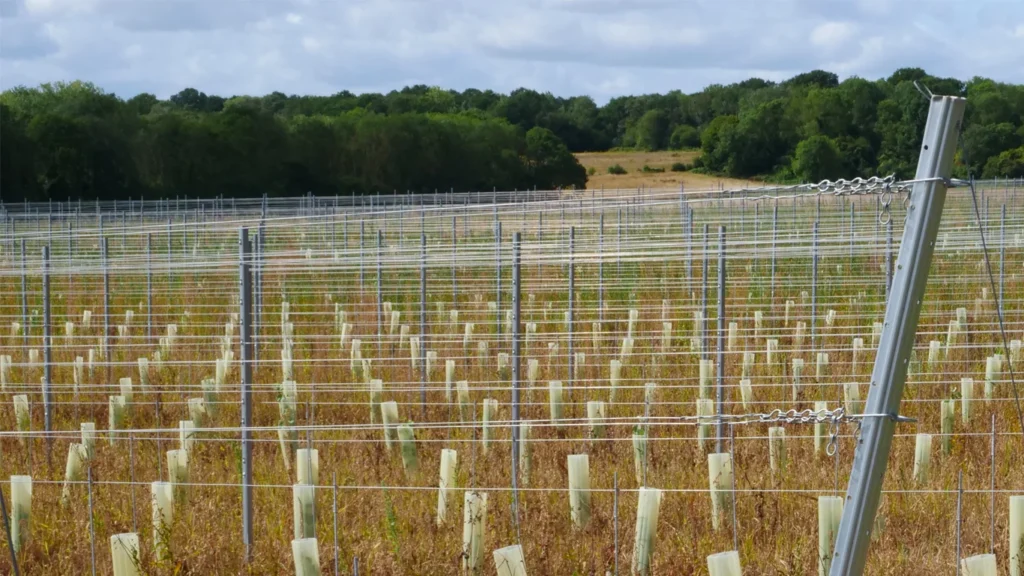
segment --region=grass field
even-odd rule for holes
[[[46,218],[19,223],[17,239],[27,241],[28,338],[7,326],[23,322],[18,244],[0,242],[0,353],[13,359],[0,400],[0,477],[33,476],[31,532],[19,555],[22,574],[88,574],[91,561],[89,489],[82,477],[69,484],[69,499],[61,503],[66,457],[83,421],[98,429],[91,493],[97,574],[111,574],[110,535],[135,531],[141,538],[140,571],[154,575],[294,574],[292,485],[297,482],[294,449],[309,446],[320,451],[314,523],[322,574],[349,574],[356,558],[362,575],[463,574],[463,489],[489,494],[481,574],[495,574],[490,551],[520,542],[529,575],[630,573],[640,484],[663,489],[651,575],[707,574],[706,555],[736,548],[747,575],[801,575],[818,573],[818,497],[845,492],[857,426],[842,424],[835,458],[815,448],[815,427],[785,423],[787,465],[773,471],[765,423],[728,428],[722,447],[735,461],[735,508],[722,511],[720,530],[713,529],[707,458],[716,435],[702,443],[693,420],[701,397],[700,357],[716,353],[718,225],[727,226],[726,322],[737,322],[737,342],[724,353],[724,414],[761,414],[777,409],[850,406],[846,383],[857,382],[862,401],[869,394],[874,324],[884,316],[886,229],[878,224],[873,197],[797,197],[773,203],[693,196],[693,232],[682,229],[677,193],[641,204],[617,199],[448,208],[380,213],[352,211],[323,217],[330,207],[274,206],[266,221],[262,308],[253,374],[255,541],[251,562],[245,563],[241,536],[240,351],[238,320],[238,226],[259,229],[259,208],[221,209],[199,225],[188,210],[128,217],[124,230],[108,222],[111,357],[102,359],[104,292],[96,221],[83,216],[70,246],[59,218],[50,237]],[[985,398],[986,358],[1012,355],[1001,342],[967,195],[951,191],[943,217],[901,414],[917,421],[897,425],[868,575],[953,574],[956,558],[957,473],[963,472],[963,556],[995,550],[1002,575],[1008,561],[1008,496],[1024,493],[1021,439],[1006,370],[997,374]],[[510,456],[512,390],[509,373],[498,369],[499,356],[512,350],[504,314],[511,306],[513,232],[522,232],[522,419],[532,423],[530,476],[518,478],[519,519],[515,523]],[[989,249],[1005,248],[1006,327],[1011,340],[1024,332],[1024,217],[1016,191],[989,190]],[[217,413],[201,417],[188,464],[187,501],[175,501],[165,560],[155,558],[149,483],[168,479],[165,451],[179,447],[179,422],[189,420],[188,399],[204,397]],[[52,445],[43,437],[42,363],[30,361],[29,350],[43,347],[40,251],[50,243],[54,397]],[[419,470],[404,470],[401,447],[384,448],[385,427],[371,421],[370,374],[415,434]],[[583,528],[574,527],[569,514],[567,455],[589,454],[591,518]],[[436,525],[441,448],[458,451],[457,486],[444,524]],[[590,165],[619,163],[629,168],[690,158],[661,153],[583,155]],[[109,402],[122,378],[133,377],[134,395],[126,419],[115,431],[108,427]],[[426,375],[412,366],[409,336],[421,335],[420,305],[426,306],[426,348],[438,357]],[[915,443],[917,432],[935,434],[929,479],[914,479]],[[943,355],[927,363],[930,341],[945,342],[958,308],[966,308],[967,322]],[[284,347],[291,351],[296,420],[283,416]],[[454,381],[468,381],[468,403],[446,394],[445,360],[455,360]],[[605,433],[595,436],[587,416],[587,401],[606,401]],[[638,474],[632,433],[647,428],[646,480]],[[30,431],[17,430],[12,397],[25,394],[30,402]],[[564,417],[552,420],[548,381],[564,383]],[[573,335],[567,325],[570,229],[574,235]],[[940,402],[956,398],[953,432],[941,435]],[[420,222],[426,240],[427,302],[420,303]],[[234,351],[222,384],[204,392],[226,350]],[[811,228],[819,221],[819,277],[812,283]],[[73,364],[92,349],[98,358],[76,386]],[[352,371],[353,339],[359,339],[371,374]],[[894,249],[898,249],[903,217],[901,202],[894,202]],[[177,340],[156,357],[169,323],[178,326]],[[486,398],[498,400],[498,412],[484,425],[481,405]],[[961,401],[963,377],[976,380],[973,404]],[[697,319],[706,279],[708,334]],[[624,362],[612,402],[611,361]],[[498,252],[491,227],[497,217],[505,232]],[[0,544],[0,572],[9,573],[7,542]],[[394,325],[379,313],[386,301],[399,315]],[[806,362],[801,382],[793,382],[793,359]],[[814,373],[817,352],[830,356],[820,377]],[[148,384],[139,382],[141,356],[149,359]],[[777,359],[767,363],[767,340],[778,340]],[[997,215],[1008,204],[1004,245]],[[152,269],[152,310],[147,304],[147,265]],[[750,379],[752,396],[745,399],[739,383]],[[536,380],[530,382],[527,365],[538,360]],[[939,448],[943,436],[952,440],[948,455]],[[631,354],[621,351],[626,337],[634,340]],[[854,359],[854,338],[866,343]],[[281,445],[278,429],[295,436]],[[378,282],[377,230],[382,240]],[[465,323],[476,325],[467,346]]]
[[[642,186],[649,188],[677,188],[680,184],[697,189],[709,189],[723,186],[729,188],[762,185],[757,182],[728,178],[723,178],[688,172],[671,172],[671,166],[675,163],[692,164],[700,151],[660,151],[656,152],[626,151],[582,153],[576,155],[581,164],[588,169],[593,168],[595,173],[589,176],[587,187],[591,189],[636,188]],[[627,174],[616,175],[607,173],[609,167],[617,164],[625,169]],[[660,168],[665,171],[661,173],[641,171],[645,165],[651,168]]]

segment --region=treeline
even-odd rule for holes
[[[298,195],[310,192],[320,195],[400,191],[471,190],[584,187],[587,173],[555,135],[542,127],[523,130],[503,120],[480,113],[377,113],[358,107],[334,114],[286,115],[266,107],[267,98],[233,98],[225,101],[200,95],[192,100],[182,100],[181,93],[165,103],[145,94],[123,101],[88,84],[79,82],[9,90],[0,97],[0,184],[4,199],[109,199],[145,196],[236,197]]]
[[[340,92],[330,96],[288,96],[278,92],[260,97],[220,97],[188,88],[163,101],[148,93],[123,100],[88,83],[78,82],[16,88],[0,93],[0,190],[5,199],[121,198],[145,196],[231,196],[365,193],[369,192],[585,187],[587,174],[571,153],[624,148],[648,150],[698,148],[702,151],[692,169],[709,173],[789,182],[895,173],[901,177],[912,177],[928,106],[914,80],[938,94],[967,95],[968,108],[957,174],[983,177],[1024,176],[1024,87],[975,78],[969,81],[932,77],[919,69],[902,69],[877,82],[853,77],[840,83],[836,74],[815,70],[777,84],[756,78],[730,85],[713,85],[691,95],[678,92],[614,98],[600,107],[588,96],[563,98],[522,88],[507,94],[471,89],[460,92],[416,85],[386,94]]]
[[[901,69],[885,80],[871,81],[853,77],[840,83],[834,74],[819,71],[803,74],[776,86],[754,80],[721,89],[716,116],[700,129],[701,154],[698,164],[710,171],[741,177],[764,176],[775,181],[816,181],[826,178],[895,174],[902,179],[914,175],[929,104],[914,82],[936,94],[966,96],[968,100],[961,149],[957,153],[956,175],[989,178],[1024,175],[1024,128],[1024,86],[1003,84],[979,77],[965,83],[957,79],[931,77],[919,69]]]

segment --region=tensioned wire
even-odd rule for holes
[[[544,335],[547,336],[559,336],[562,334],[554,334],[548,333]]]
[[[423,205],[463,205],[491,207],[495,203],[504,204],[525,198],[532,203],[557,202],[569,195],[573,201],[613,197],[636,199],[652,198],[661,195],[678,195],[681,190],[688,194],[707,193],[712,194],[769,192],[788,189],[813,189],[818,185],[780,186],[767,184],[744,188],[726,188],[720,184],[703,188],[679,187],[604,187],[581,190],[503,190],[460,192],[445,190],[421,193],[399,192],[395,191],[369,194],[347,194],[323,196],[226,198],[214,199],[183,198],[147,200],[133,199],[116,201],[105,200],[62,202],[9,202],[4,205],[12,215],[24,215],[26,207],[34,216],[36,210],[44,215],[49,208],[55,213],[71,214],[77,211],[86,214],[95,214],[97,210],[111,213],[116,206],[119,212],[130,206],[132,212],[160,213],[205,210],[208,215],[222,216],[227,213],[246,209],[260,211],[264,205],[270,211],[277,209],[292,213],[300,212],[312,215],[318,210],[366,208],[372,205],[413,209]],[[978,186],[987,188],[1000,187],[1008,189],[1022,187],[1022,180],[1006,178],[980,181]]]
[[[384,489],[389,491],[434,492],[438,491],[438,486],[417,486],[384,484],[364,485],[349,485],[339,484],[335,487],[339,490],[360,491],[380,491]],[[738,488],[726,490],[731,493],[796,494],[821,495],[834,493],[831,489],[767,488],[756,487]],[[961,491],[954,489],[882,489],[881,494],[946,494],[955,495]],[[512,492],[514,488],[510,486],[454,486],[444,488],[453,492],[477,491],[482,492]],[[183,482],[175,484],[184,487],[209,488],[239,488],[243,484]],[[149,486],[152,482],[144,481],[135,481],[92,480],[93,485]],[[525,487],[521,486],[515,489],[523,492],[566,493],[571,490],[566,487]],[[1015,494],[1020,491],[1009,489],[965,489],[961,493],[982,495],[999,494]],[[673,493],[703,495],[709,493],[707,488],[676,488],[658,488],[662,493]],[[602,488],[591,486],[588,492],[597,493],[638,493],[642,488]],[[291,490],[294,485],[261,483],[251,485],[256,488]],[[65,481],[51,480],[37,480],[33,478],[33,484],[52,485],[63,485]],[[88,485],[89,481],[71,481],[66,484],[84,487]],[[328,484],[316,484],[313,488],[332,490],[335,486]]]
[[[116,220],[103,228],[103,234],[113,238],[153,234],[158,237],[167,235],[169,229],[172,236],[188,239],[187,232],[195,229],[203,232],[232,231],[243,225],[255,225],[262,221],[268,229],[304,227],[325,236],[328,223],[336,229],[340,215],[351,226],[357,216],[364,221],[376,222],[410,213],[423,217],[409,217],[409,226],[400,226],[407,232],[417,232],[421,222],[428,232],[445,232],[451,216],[484,220],[490,215],[491,205],[483,205],[470,211],[460,206],[405,207],[402,212],[390,211],[315,215],[295,214],[261,219],[259,213],[250,214],[247,218],[227,219],[221,218],[204,221],[186,221],[176,221],[151,220],[146,224],[132,223],[131,227],[117,225]],[[648,225],[643,218],[656,209],[678,207],[679,191],[664,194],[666,200],[653,200],[654,194],[645,195],[641,204],[603,199],[598,206],[596,201],[582,199],[574,206],[575,200],[563,200],[556,206],[528,203],[510,203],[495,206],[495,212],[507,218],[512,215],[511,224],[515,225],[515,215],[521,216],[521,223],[534,224],[536,219],[525,217],[548,212],[559,211],[558,225],[572,224],[572,216],[577,215],[580,219],[598,210],[604,214],[621,209],[642,210],[644,214],[639,221],[633,219],[630,223],[632,227]],[[685,191],[685,197],[688,207],[742,202],[754,204],[754,200],[736,195],[722,197],[720,192]],[[780,204],[780,220],[784,226],[787,222],[785,209],[786,199],[796,200],[808,196],[817,196],[821,193],[802,193],[788,197],[779,195],[761,196],[758,200],[769,200]],[[55,235],[49,226],[45,229],[18,231],[14,236],[29,238],[60,238],[62,230],[58,228]],[[75,228],[75,236],[87,239],[98,237],[100,231],[99,226]],[[827,208],[823,222],[845,218],[845,213],[839,213],[830,220]],[[948,211],[951,218],[958,214],[955,206]],[[550,226],[557,220],[549,217],[545,222]],[[743,218],[732,214],[729,219],[734,221]],[[862,212],[858,212],[861,221],[868,220]],[[767,218],[767,209],[761,212],[761,219]],[[397,232],[396,227],[392,221],[391,232]],[[568,215],[567,219],[560,218],[563,211]],[[162,247],[159,243],[155,247],[158,251]],[[350,239],[355,234],[349,229]],[[607,221],[605,226],[615,226]]]
[[[631,252],[621,252],[623,253],[612,252],[610,253],[602,251],[602,257],[607,258],[614,256],[620,256],[624,254],[628,256],[632,254],[632,261],[640,260]],[[546,332],[542,335],[538,333],[538,338],[560,338],[567,335],[567,333],[556,333]],[[538,248],[544,250],[549,249],[556,250],[565,245],[561,242],[550,242],[548,246],[542,246]],[[489,248],[483,248],[481,251],[482,256],[480,258],[481,261],[492,261],[491,253]],[[666,250],[672,249],[679,250],[679,244],[669,241],[664,244]],[[841,257],[845,251],[841,240],[836,241],[837,248],[837,252]],[[701,249],[697,246],[700,246],[695,234],[695,239],[692,244],[694,248],[694,253],[696,253]],[[810,316],[805,315],[803,316],[793,316],[792,319],[797,320],[803,319],[808,320]],[[794,353],[795,351],[784,348],[780,349],[780,353]],[[676,202],[673,200],[667,200],[664,204],[667,206],[672,206]],[[475,260],[469,260],[466,262],[468,266],[473,266],[477,265]],[[734,253],[734,257],[742,257],[742,255],[747,253],[738,251]],[[337,268],[331,265],[329,265],[324,267],[324,269],[329,270],[337,270]],[[414,256],[410,256],[410,269],[414,266],[413,262],[416,258]],[[685,285],[692,286],[696,284],[696,279],[693,279]],[[372,348],[373,344],[373,341],[368,341],[363,343],[369,347]],[[446,266],[443,262],[437,263],[437,267],[442,268],[446,268]],[[482,217],[486,217],[487,215],[486,210],[482,210],[479,215]],[[483,339],[490,338],[490,336],[480,336],[478,335],[477,339]],[[815,347],[813,351],[825,351],[823,348]],[[972,324],[972,328],[971,332],[976,334],[979,332],[974,329],[974,324]],[[841,224],[837,226],[836,230],[842,231],[843,227]],[[435,342],[436,336],[431,335],[430,338],[431,342]],[[581,258],[585,263],[586,254],[582,254],[579,258]],[[748,284],[755,285],[761,284],[757,281],[753,281]],[[159,265],[160,258],[156,257],[155,256],[154,261]],[[267,337],[261,334],[260,339],[265,341]],[[407,293],[415,294],[415,290],[410,289]],[[234,283],[229,281],[225,283],[225,287]],[[580,338],[586,338],[585,334],[579,333]],[[187,342],[187,339],[192,337],[190,336],[186,336],[182,339]],[[410,324],[415,327],[416,323],[414,319]],[[272,321],[264,324],[268,326],[273,325]],[[116,235],[116,230],[114,230],[110,232],[112,235]],[[465,357],[460,359],[470,358],[474,355],[468,355]],[[19,316],[12,313],[11,317],[17,318]],[[638,225],[635,220],[632,224],[634,227]],[[559,259],[553,259],[560,263],[564,260]],[[301,364],[302,360],[297,358],[297,363]],[[524,264],[528,265],[532,263],[527,260]],[[173,270],[173,265],[167,269],[169,271]],[[389,295],[394,293],[389,287]],[[819,308],[827,304],[824,303],[820,303]],[[309,226],[313,227],[319,225],[315,223]],[[412,248],[410,252],[414,253],[416,249]],[[694,260],[694,264],[698,260],[695,255]],[[762,224],[763,222],[764,214],[762,211]],[[578,260],[577,266],[581,265],[580,261]],[[587,287],[587,284],[582,284],[582,287]],[[381,214],[387,215],[386,210]],[[672,289],[672,285],[666,288],[668,289]],[[643,226],[642,219],[639,225]],[[820,319],[821,315],[820,313],[817,317]],[[94,316],[94,326],[96,322],[96,320]],[[100,364],[102,365],[108,364],[104,362]],[[200,336],[196,336],[196,338],[203,338]],[[657,336],[651,339],[656,340]],[[637,241],[634,236],[633,241]],[[443,251],[439,251],[439,253],[443,254]],[[430,261],[428,256],[428,265]],[[415,316],[416,312],[413,312],[414,317]],[[309,337],[303,337],[304,340]],[[230,258],[227,262],[231,262]],[[606,266],[610,263],[606,262]],[[754,244],[755,247],[759,244]],[[377,365],[380,366],[383,362]],[[118,346],[116,343],[114,347]],[[316,268],[312,269],[316,271]],[[449,359],[452,356],[448,356]],[[389,359],[384,361],[390,361]],[[894,251],[896,248],[894,246]],[[399,360],[394,360],[397,362]],[[722,200],[718,200],[719,202]],[[805,338],[807,337],[805,334]],[[506,245],[507,248],[507,242]]]

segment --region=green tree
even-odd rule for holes
[[[174,104],[184,110],[188,110],[196,112],[205,111],[206,102],[207,98],[206,94],[199,91],[194,88],[186,88],[171,96],[169,100]]]
[[[28,125],[28,134],[37,150],[36,159],[36,177],[41,199],[72,197],[80,198],[88,193],[89,172],[88,159],[91,153],[88,149],[89,139],[85,125],[81,120],[47,112],[34,117]],[[87,197],[94,197],[90,192]]]
[[[16,117],[13,110],[0,102],[0,190],[6,200],[24,199],[33,200],[38,199],[35,178],[34,144],[27,134],[27,127],[23,118]]]
[[[185,194],[206,197],[220,194],[219,187],[229,179],[227,175],[219,171],[217,163],[217,147],[209,124],[193,114],[173,110],[147,117],[133,148],[133,155],[140,179],[150,190],[162,196]]]
[[[268,112],[243,106],[234,106],[211,116],[207,124],[214,146],[211,152],[216,170],[212,180],[220,185],[223,195],[237,197],[258,196],[263,194],[278,195],[284,191],[284,177],[283,162],[286,157],[286,134],[280,122]]]
[[[669,140],[670,148],[677,150],[694,148],[699,147],[701,143],[699,134],[696,128],[689,125],[684,124],[678,126],[673,130]]]
[[[600,107],[588,96],[564,98],[521,88],[507,95],[471,89],[460,92],[419,84],[381,94],[344,91],[328,96],[272,94],[225,98],[188,87],[164,102],[144,93],[125,101],[87,82],[65,82],[13,88],[0,93],[0,187],[6,196],[120,198],[142,194],[177,195],[321,194],[405,190],[426,192],[453,188],[465,190],[583,185],[586,176],[569,152],[604,150],[617,145],[653,149],[701,146],[694,167],[741,177],[810,178],[812,173],[844,178],[894,172],[902,178],[913,175],[928,107],[913,81],[941,94],[969,95],[963,152],[957,174],[1014,174],[1018,148],[1024,141],[1024,87],[975,77],[967,81],[929,76],[923,69],[904,68],[877,82],[853,77],[838,83],[835,74],[817,69],[779,84],[755,78],[727,85],[712,85],[691,95],[677,92],[616,97]],[[830,163],[836,148],[840,162]]]
[[[491,111],[501,99],[501,96],[491,90],[480,90],[471,88],[465,90],[457,97],[457,101],[461,109],[466,110],[475,110],[487,112]]]
[[[846,178],[861,177],[869,177],[876,174],[876,154],[871,142],[865,137],[856,137],[844,135],[836,139],[836,143],[842,163],[839,171],[830,177],[839,177]]]
[[[841,169],[842,163],[839,147],[833,139],[823,135],[814,135],[802,141],[797,145],[792,165],[792,173],[805,182],[818,182],[824,179],[836,179]]]
[[[649,110],[642,115],[633,127],[633,140],[637,148],[648,150],[658,150],[664,148],[667,138],[667,132],[668,126],[666,116],[663,111],[655,109],[656,110]]]
[[[585,188],[587,179],[586,171],[578,161],[559,139],[550,130],[536,126],[526,133],[526,163],[536,185],[543,188],[556,187],[573,187],[581,189]]]
[[[346,193],[339,177],[344,156],[338,138],[339,132],[335,130],[334,121],[330,118],[322,116],[296,117],[287,125],[288,157],[284,168],[287,176],[287,190],[292,191],[306,190],[325,195]]]
[[[896,87],[891,97],[879,103],[877,129],[881,137],[879,155],[879,172],[884,174],[895,173],[898,178],[908,178],[913,175],[919,150],[921,136],[927,116],[927,104],[910,81],[904,81]]]
[[[853,133],[852,106],[845,93],[837,88],[812,88],[799,103],[802,131],[805,136],[819,134],[835,138]]]
[[[157,105],[159,101],[154,95],[147,93],[141,93],[129,99],[126,103],[126,108],[137,115],[144,115],[148,114],[152,111],[153,107]]]
[[[787,85],[797,87],[801,86],[808,87],[829,88],[838,86],[838,76],[834,73],[821,70],[814,70],[809,72],[800,74],[791,78],[784,83]]]
[[[700,159],[704,166],[713,172],[724,172],[727,168],[730,157],[729,147],[740,120],[735,115],[727,115],[714,118],[701,134],[701,148],[702,154]]]
[[[740,117],[735,129],[724,143],[729,157],[724,170],[729,176],[748,177],[771,173],[778,168],[789,164],[788,156],[796,136],[796,132],[786,115],[786,108],[784,100],[777,100],[760,105],[754,110],[745,111]]]
[[[993,87],[976,95],[971,95],[968,99],[967,123],[974,124],[992,125],[997,124],[1020,124],[1020,115],[1007,95],[997,87]]]
[[[896,86],[904,82],[911,82],[925,79],[927,75],[923,69],[914,67],[897,69],[886,81],[892,86]]]
[[[501,100],[497,105],[495,111],[497,115],[505,118],[511,123],[519,126],[527,130],[537,125],[538,119],[542,114],[552,109],[553,100],[549,94],[542,94],[526,88],[519,88],[511,92],[508,97]]]
[[[116,96],[107,93],[90,82],[74,81],[68,82],[45,83],[36,88],[30,88],[19,86],[4,92],[0,97],[0,101],[10,107],[14,114],[25,117],[32,117],[47,113],[54,113],[72,116],[111,116],[117,114],[122,104]]]
[[[432,113],[450,113],[456,111],[456,93],[434,86],[428,89],[421,97],[421,111]]]
[[[28,134],[34,144],[37,180],[42,198],[122,198],[131,194],[137,183],[136,166],[131,160],[129,143],[116,124],[100,118],[88,117],[71,117],[60,114],[47,113],[34,117],[28,126]]]
[[[1004,177],[1019,178],[1024,177],[1024,146],[1010,150],[1004,151],[997,156],[992,158],[986,163],[983,174],[983,178],[999,178]]]
[[[170,97],[169,101],[180,109],[195,112],[217,112],[223,109],[225,102],[224,98],[217,96],[210,96],[194,88],[186,88]],[[272,100],[278,99],[276,95],[285,96],[279,93],[271,94]]]
[[[263,96],[261,100],[261,106],[264,111],[270,114],[280,114],[284,112],[288,104],[289,97],[282,92],[276,91],[270,94]],[[209,105],[209,98],[204,103],[204,105]]]
[[[967,168],[969,173],[980,176],[989,159],[1007,150],[1015,148],[1021,145],[1021,140],[1016,131],[1016,127],[1009,123],[999,123],[1001,124],[989,125],[971,124],[963,132],[963,146],[964,158],[968,161]]]
[[[861,78],[851,77],[842,82],[837,89],[843,96],[844,104],[848,106],[850,117],[850,132],[848,136],[867,139],[873,149],[879,146],[879,139],[876,129],[876,125],[878,117],[878,105],[887,96],[883,88],[884,84],[880,82],[871,82]],[[873,157],[871,163],[876,162]]]

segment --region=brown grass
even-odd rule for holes
[[[141,336],[145,317],[138,311],[132,340],[119,347],[109,383],[127,375],[136,379],[136,404],[132,416],[134,463],[125,437],[111,447],[101,436],[93,465],[97,574],[110,574],[109,535],[138,528],[142,541],[144,574],[292,574],[291,474],[283,468],[275,433],[257,432],[254,452],[256,529],[253,562],[243,563],[237,433],[220,432],[203,434],[190,462],[192,482],[188,503],[178,507],[171,533],[171,562],[157,563],[153,557],[148,483],[159,479],[157,450],[177,447],[177,434],[141,431],[187,418],[186,398],[199,395],[198,381],[212,376],[216,342],[230,313],[236,273],[230,265],[203,277],[188,269],[176,271],[170,285],[156,274],[158,333],[169,320],[179,321],[182,344],[148,390],[138,387],[135,359],[152,351]],[[489,551],[516,542],[510,503],[508,430],[500,430],[489,454],[480,452],[479,429],[417,430],[421,472],[407,478],[397,451],[385,451],[380,430],[317,431],[309,437],[320,453],[317,529],[323,573],[333,573],[334,529],[332,478],[337,475],[337,535],[342,573],[359,557],[360,574],[457,574],[461,549],[461,493],[449,505],[449,526],[434,527],[438,461],[442,446],[459,450],[459,485],[492,488],[487,522],[484,574],[493,573]],[[986,490],[989,484],[988,421],[994,413],[1000,433],[1016,431],[1011,403],[977,401],[969,428],[956,421],[956,431],[982,434],[955,437],[952,456],[942,457],[935,442],[932,479],[923,487],[911,480],[915,431],[938,432],[939,399],[950,393],[949,380],[972,374],[983,386],[984,357],[996,349],[991,307],[970,315],[971,343],[942,367],[951,374],[918,374],[908,386],[902,412],[919,423],[898,425],[881,507],[887,526],[870,550],[869,575],[948,574],[954,566],[956,475],[962,469],[967,490]],[[533,476],[522,496],[520,528],[530,574],[603,574],[615,565],[612,477],[618,475],[618,568],[626,575],[632,553],[637,489],[628,427],[609,427],[610,441],[588,441],[582,428],[535,429]],[[769,262],[763,252],[755,268],[747,257],[730,260],[729,315],[741,323],[745,348],[760,353],[754,375],[757,400],[765,407],[811,408],[818,398],[835,403],[842,382],[857,378],[866,398],[871,353],[851,377],[849,346],[854,334],[870,339],[871,313],[882,318],[881,254],[859,255],[850,269],[846,256],[825,257],[821,267],[820,312],[837,309],[838,324],[819,333],[833,367],[824,382],[809,382],[794,405],[787,376],[792,329],[781,321],[784,301],[798,301],[794,314],[809,314],[798,293],[809,288],[807,257],[781,259],[774,303],[765,295]],[[692,312],[699,307],[699,289],[687,284],[677,261],[666,275],[665,262],[624,263],[620,273],[612,260],[606,262],[607,337],[600,351],[591,350],[589,328],[596,315],[593,291],[581,292],[579,350],[587,351],[588,363],[566,409],[568,418],[585,417],[583,400],[607,398],[607,360],[616,354],[630,306],[642,310],[633,362],[623,373],[624,388],[609,417],[641,415],[643,382],[658,383],[655,418],[693,414],[699,363],[688,347]],[[300,265],[283,275],[280,268],[267,269],[264,345],[256,375],[255,424],[272,427],[278,422],[274,388],[280,377],[277,343],[280,293],[287,290],[296,327],[295,376],[299,384],[299,425],[367,424],[369,398],[362,383],[352,383],[347,352],[338,350],[327,291],[345,303],[368,357],[376,356],[373,270],[367,269],[368,290],[360,294],[357,272],[304,271]],[[738,547],[746,575],[814,574],[817,548],[816,495],[844,491],[853,452],[852,426],[844,426],[838,461],[813,453],[810,427],[788,426],[790,467],[782,474],[770,473],[765,426],[736,427]],[[106,397],[114,393],[99,369],[92,385],[77,398],[70,392],[71,368],[65,363],[54,371],[58,391],[54,428],[70,432],[53,441],[53,467],[46,465],[46,441],[35,437],[29,450],[7,435],[1,439],[0,477],[30,473],[35,478],[31,542],[21,558],[23,574],[80,574],[89,572],[90,552],[86,486],[75,486],[68,509],[59,504],[64,458],[82,420],[106,428]],[[712,532],[705,451],[698,448],[693,426],[653,425],[648,485],[669,490],[662,502],[655,551],[655,574],[706,574],[706,555],[733,548],[732,528]],[[450,332],[430,304],[432,341],[441,365],[431,379],[425,418],[419,409],[419,377],[409,369],[408,351],[386,351],[374,374],[385,381],[385,398],[400,401],[400,418],[437,423],[456,418],[443,397],[443,358],[462,357],[461,328]],[[940,337],[954,309],[980,294],[981,276],[971,273],[977,254],[946,251],[936,256],[918,339],[919,346]],[[546,365],[546,345],[562,327],[557,320],[544,325],[544,302],[564,305],[565,272],[560,265],[524,266],[524,294],[537,293],[536,306],[524,306],[524,321],[537,321],[540,333],[523,358],[541,359],[540,382],[565,377],[565,367]],[[92,338],[67,346],[56,336],[55,362],[66,363],[83,354],[102,326],[100,278],[76,276],[71,287],[55,273],[53,293],[70,295],[54,302],[55,319],[94,310]],[[594,515],[585,531],[574,531],[569,520],[566,455],[589,452]],[[493,271],[468,267],[460,273],[461,322],[476,321],[479,334],[490,317],[484,302],[493,296]],[[470,380],[472,399],[498,398],[501,418],[510,418],[510,395],[492,369],[498,348],[493,341],[487,363],[458,362],[458,378]],[[988,552],[988,493],[964,494],[964,555]],[[385,270],[385,294],[416,329],[418,270]],[[1024,490],[1019,436],[1000,436],[996,456],[997,489]],[[112,274],[112,315],[139,303],[146,282],[137,269]],[[784,362],[772,368],[761,364],[763,343],[752,336],[753,310],[765,310],[766,331],[780,336]],[[675,353],[653,366],[663,297],[673,302]],[[1006,561],[1007,494],[996,495],[996,552],[1002,567]],[[215,426],[238,426],[236,366]],[[9,319],[19,311],[18,277],[1,277],[0,305]],[[523,419],[547,418],[546,389],[524,394]],[[738,401],[739,359],[730,355],[726,364],[727,395]],[[431,298],[449,301],[448,272],[431,272]],[[13,386],[31,393],[33,429],[42,429],[42,400],[35,384]],[[6,329],[0,343],[17,363],[28,356]],[[596,264],[577,267],[578,286],[594,286]],[[2,429],[13,428],[10,387],[3,395]],[[807,212],[791,228],[781,207],[782,237],[807,225]],[[1007,294],[1021,294],[1024,282],[1008,276]],[[1020,311],[1011,306],[1012,337],[1019,337]],[[0,572],[8,573],[6,543],[0,546]],[[22,381],[39,382],[40,369],[30,368]],[[1019,268],[1020,250],[1007,251],[1007,260]],[[193,313],[188,326],[180,320],[185,308]],[[389,500],[395,524],[388,527]]]
[[[652,188],[678,188],[680,184],[697,189],[759,185],[761,183],[745,180],[719,177],[687,172],[670,172],[672,163],[680,162],[691,164],[701,152],[693,150],[685,151],[661,151],[655,152],[625,151],[580,153],[575,156],[585,168],[595,168],[595,173],[588,178],[587,189],[634,189],[641,186]],[[607,168],[616,164],[623,166],[629,173],[621,175],[608,174]],[[665,173],[647,173],[640,171],[645,164],[653,168],[664,168]]]

